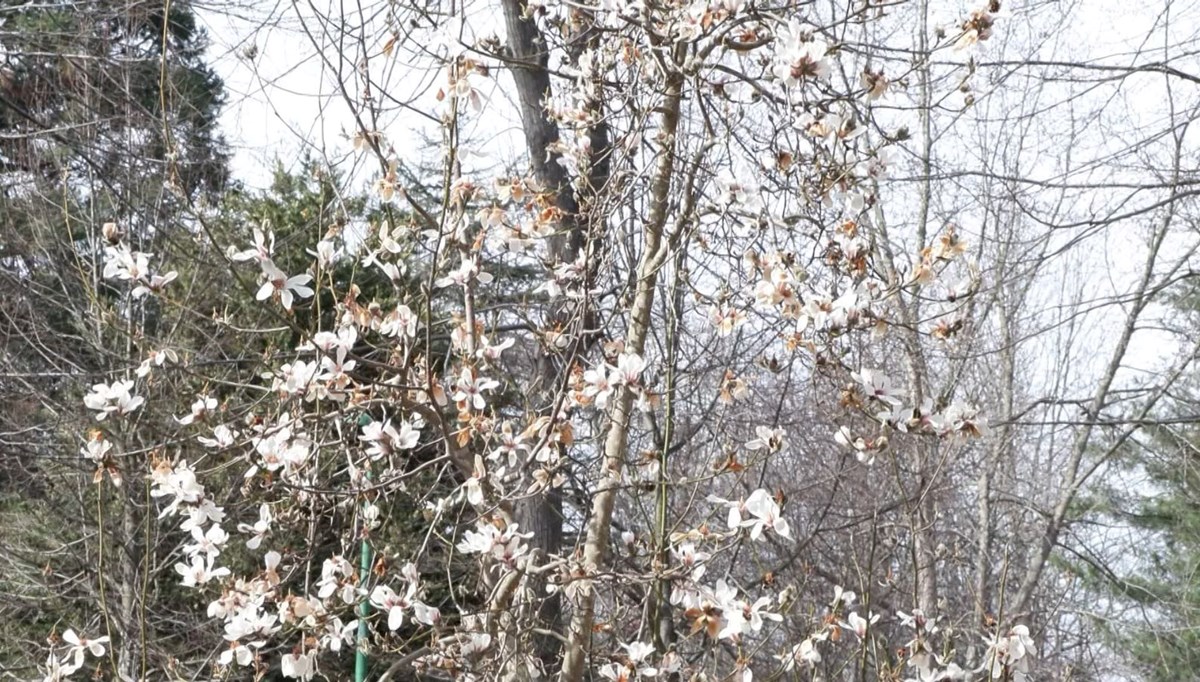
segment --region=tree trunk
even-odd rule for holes
[[[561,138],[557,125],[545,115],[544,103],[551,91],[545,40],[535,22],[526,14],[527,6],[520,0],[502,0],[511,70],[518,97],[520,114],[532,172],[545,191],[552,192],[562,218],[562,230],[549,239],[549,260],[553,263],[569,263],[577,260],[587,241],[588,218],[582,208],[558,152],[547,149]],[[522,531],[534,533],[529,541],[531,550],[543,558],[561,553],[563,538],[563,501],[560,489],[548,488],[539,494],[522,499],[517,505],[515,515]],[[570,362],[562,363],[554,349],[544,348],[538,362],[540,413],[551,417],[565,373],[570,370]],[[560,592],[547,590],[545,576],[539,575],[528,577],[530,590],[537,602],[536,611],[538,625],[549,633],[561,631],[562,598]],[[608,181],[608,138],[606,125],[600,123],[589,130],[593,157],[587,185],[583,188],[589,197]],[[587,311],[558,306],[549,312],[547,322],[549,326],[574,324],[578,335],[574,349],[575,354],[586,350]],[[549,634],[534,635],[534,653],[548,669],[554,666],[560,649],[560,640]]]
[[[668,213],[675,160],[676,135],[681,111],[683,77],[677,71],[667,75],[661,122],[662,149],[658,158],[650,190],[650,212],[643,234],[644,243],[637,271],[636,287],[626,339],[626,352],[643,354],[649,326],[658,273],[668,254],[668,247],[663,235]],[[586,532],[583,567],[589,576],[595,575],[603,566],[609,545],[612,515],[626,453],[629,426],[634,394],[627,386],[621,386],[616,392],[605,442],[602,470]],[[595,585],[583,590],[575,607],[559,682],[581,682],[588,654],[594,619]]]

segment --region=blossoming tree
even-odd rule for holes
[[[211,262],[199,276],[221,307],[203,320],[187,302],[185,265],[146,251],[154,232],[116,223],[91,227],[96,272],[111,296],[97,301],[92,321],[125,356],[79,402],[95,419],[80,443],[102,536],[118,542],[100,553],[123,566],[120,587],[97,586],[103,611],[51,643],[46,679],[83,679],[91,673],[154,680],[166,669],[227,678],[362,679],[643,679],[1025,679],[1038,649],[1027,624],[996,606],[955,612],[944,595],[965,589],[946,564],[937,500],[957,457],[988,432],[986,418],[956,380],[963,365],[937,344],[972,329],[979,271],[963,228],[934,221],[927,208],[893,225],[885,187],[912,124],[895,103],[933,100],[947,77],[969,78],[975,46],[992,38],[998,2],[967,12],[948,30],[925,31],[929,8],[836,2],[820,6],[731,1],[565,3],[501,2],[395,8],[379,48],[364,48],[342,92],[358,126],[344,146],[376,167],[372,213],[348,223],[336,208],[308,234],[260,222],[230,236],[196,205],[188,229]],[[167,584],[208,620],[206,649],[187,660],[152,661],[144,609],[150,590]],[[405,104],[439,134],[434,167],[423,170],[377,121],[395,97],[379,84],[418,81],[423,68],[437,75],[428,90]],[[498,168],[472,147],[505,116],[515,116],[523,149]],[[842,514],[843,490],[878,496],[869,515]],[[962,58],[936,72],[928,61],[940,53]],[[413,81],[379,80],[406,66]],[[141,543],[142,559],[122,550],[122,542]]]

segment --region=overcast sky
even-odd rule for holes
[[[228,103],[223,114],[224,133],[234,152],[233,175],[253,188],[266,187],[275,157],[293,167],[305,150],[330,162],[366,186],[372,171],[351,147],[355,124],[339,88],[337,47],[328,47],[336,38],[322,34],[317,12],[332,17],[343,11],[357,13],[360,5],[318,0],[319,5],[287,3],[255,6],[235,17],[227,12],[201,11],[211,39],[210,58],[228,88]],[[977,58],[982,62],[1012,58],[1004,51],[1036,44],[1038,59],[1069,59],[1109,65],[1145,64],[1162,59],[1162,44],[1186,44],[1198,34],[1194,16],[1165,13],[1161,3],[1148,5],[1120,0],[1089,0],[1083,4],[1006,2],[993,41],[983,44]],[[1103,159],[1106,144],[1118,149],[1125,141],[1100,131],[1106,125],[1121,125],[1121,130],[1154,129],[1166,115],[1162,76],[1144,75],[1122,80],[1120,101],[1105,102],[1105,116],[1094,120],[1093,150],[1072,149],[1076,165],[1083,154]],[[1125,291],[1139,267],[1140,236],[1133,229],[1113,232],[1093,243],[1088,260],[1075,274],[1100,291]],[[524,150],[511,106],[489,106],[485,129],[466,130],[463,138],[480,145],[465,163],[480,166],[523,158]],[[1054,111],[1047,111],[1040,138],[1031,138],[1032,161],[1027,168],[1031,176],[1053,178],[1065,152],[1053,128]],[[420,143],[422,134],[436,134],[436,126],[418,117],[397,114],[379,126],[403,159]],[[433,109],[439,76],[431,73],[428,78],[390,83],[397,96]],[[495,3],[479,0],[467,4],[468,26],[479,34],[502,30],[499,23],[487,14]],[[1170,351],[1149,335],[1142,335],[1138,364],[1146,368],[1158,366]],[[936,1],[933,25],[949,23],[978,3]],[[491,103],[508,98],[507,76],[498,70],[481,86]],[[1142,168],[1097,164],[1091,172],[1109,176],[1124,172],[1144,176]],[[1180,100],[1198,102],[1195,84],[1180,84]],[[1200,59],[1190,54],[1175,62],[1200,74]],[[436,43],[445,34],[416,32],[417,41]],[[1064,30],[1053,32],[1042,27],[1057,25],[1066,10],[1072,12]],[[1099,318],[1094,332],[1102,337],[1110,322]],[[387,37],[381,29],[363,43]],[[1004,92],[997,96],[1020,98],[1025,94]],[[982,101],[987,83],[976,83]],[[352,68],[353,53],[341,67]],[[404,60],[403,45],[393,58]],[[374,60],[373,70],[386,60]]]

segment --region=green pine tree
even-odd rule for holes
[[[1151,682],[1171,682],[1200,678],[1200,381],[1193,379],[1165,405],[1158,424],[1143,431],[1137,442],[1128,449],[1124,463],[1130,480],[1137,481],[1134,491],[1123,495],[1110,491],[1106,498],[1116,501],[1112,513],[1144,535],[1140,551],[1117,564],[1108,580],[1118,597],[1129,601],[1132,607],[1123,623],[1108,627],[1115,648]],[[1177,317],[1188,328],[1200,331],[1200,290],[1190,286],[1174,299]]]

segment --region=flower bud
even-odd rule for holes
[[[124,235],[115,222],[107,222],[102,227],[102,233],[105,239],[112,244],[117,244]]]

